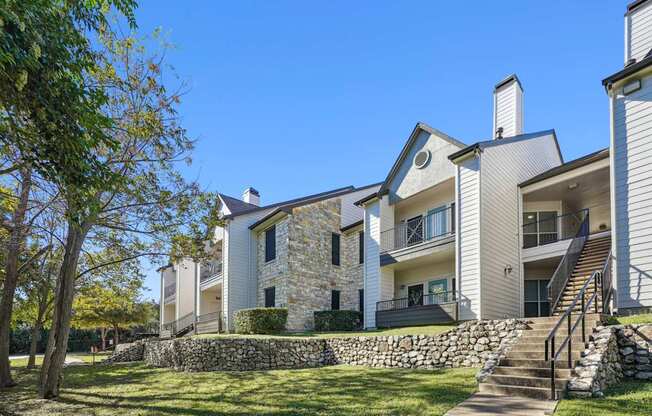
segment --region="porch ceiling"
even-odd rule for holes
[[[539,185],[539,189],[527,193],[527,188],[523,189],[523,198],[524,202],[531,202],[563,200],[579,208],[585,206],[586,201],[604,200],[604,202],[608,202],[610,193],[610,182],[609,167],[608,165],[599,169],[582,173],[578,172],[574,174],[551,178],[545,182],[550,184],[542,187],[543,183],[534,185]]]
[[[444,245],[428,254],[396,262],[382,267],[387,267],[397,271],[399,271],[421,266],[449,261],[454,263],[455,244],[449,243]]]

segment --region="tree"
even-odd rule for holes
[[[70,328],[76,279],[112,264],[147,257],[162,258],[172,252],[178,255],[203,255],[203,244],[216,219],[215,196],[202,192],[196,182],[186,181],[178,171],[178,163],[188,161],[193,142],[179,124],[176,107],[180,101],[180,92],[169,93],[161,81],[162,57],[148,56],[133,36],[119,39],[108,31],[103,39],[106,50],[102,55],[104,59],[94,77],[96,82],[105,86],[108,96],[105,112],[115,122],[111,132],[117,146],[101,148],[103,166],[111,170],[112,183],[88,188],[81,200],[75,187],[61,186],[60,191],[66,207],[67,232],[64,242],[64,255],[57,279],[52,325],[41,371],[39,395],[44,398],[52,398],[58,395],[68,335]],[[78,271],[81,249],[87,252],[87,269]],[[114,259],[97,259],[95,254],[109,249],[116,255]]]

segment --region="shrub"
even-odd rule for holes
[[[315,331],[351,331],[358,329],[362,326],[362,313],[354,310],[332,310],[328,311],[314,311]]]
[[[253,308],[236,311],[234,319],[235,329],[236,333],[243,334],[271,334],[283,331],[286,327],[288,312],[287,308]]]

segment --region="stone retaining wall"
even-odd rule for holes
[[[110,364],[118,362],[127,362],[142,361],[145,347],[146,344],[154,343],[158,341],[148,340],[139,340],[132,343],[120,344],[117,345],[113,354],[102,362],[102,364]]]
[[[448,331],[435,335],[420,335],[332,338],[263,338],[247,337],[185,338],[163,341],[152,341],[126,350],[111,358],[109,362],[140,359],[153,366],[168,367],[184,371],[258,370],[307,368],[339,364],[361,365],[374,367],[407,368],[479,367],[492,360],[496,361],[499,354],[519,336],[527,321],[513,320],[472,321],[464,323]]]
[[[639,324],[635,325],[617,326],[617,332],[619,351],[624,377],[646,380],[652,380],[652,324]]]
[[[568,389],[569,395],[575,397],[601,397],[607,387],[615,384],[621,379],[623,375],[619,353],[617,334],[618,328],[611,326],[609,327],[597,327],[590,338],[588,348],[584,351],[583,355],[575,369],[573,377],[569,380]]]

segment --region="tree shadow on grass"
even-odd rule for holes
[[[652,415],[652,382],[646,381],[635,381],[625,381],[607,390],[603,398],[578,399],[564,400],[560,403],[558,410],[555,414],[561,416],[609,415],[614,416],[647,416]]]

